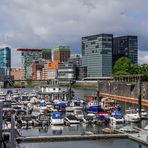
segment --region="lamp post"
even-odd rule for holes
[[[69,100],[72,100],[72,85],[74,85],[76,81],[72,80],[70,80],[69,85]]]
[[[138,111],[140,119],[140,127],[141,125],[141,112],[142,102],[141,98],[142,100],[141,95],[141,78],[139,78],[138,81]]]
[[[2,134],[2,129],[3,119],[2,115],[3,103],[4,102],[0,101],[0,147],[2,148],[2,143],[3,139]]]

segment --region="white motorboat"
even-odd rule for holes
[[[140,118],[138,113],[134,111],[136,110],[132,109],[128,109],[130,110],[126,110],[125,117],[124,115],[125,122],[138,122]]]
[[[82,119],[82,122],[86,124],[94,124],[96,122],[96,118],[95,114],[90,114],[92,113],[85,115],[84,115]]]
[[[78,118],[76,119],[82,120],[84,116],[83,111],[81,110],[75,109],[74,111],[74,115]]]
[[[148,114],[144,109],[141,109],[141,117],[143,117],[143,118],[147,116]],[[139,109],[136,109],[136,112],[139,113]]]
[[[79,124],[80,122],[75,115],[70,114],[69,116],[68,114],[65,118],[66,125],[67,124]]]
[[[117,109],[118,110],[116,110],[113,112],[111,117],[109,117],[110,121],[110,126],[114,128],[121,128],[123,125],[125,121],[123,117],[123,115],[121,111]]]
[[[64,121],[63,116],[61,112],[56,111],[52,113],[51,120],[51,124],[54,125],[63,125],[64,123]]]

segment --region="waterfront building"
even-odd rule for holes
[[[32,66],[32,80],[41,80],[42,78],[42,69],[44,65],[43,65],[42,61],[36,60],[38,61],[33,61]]]
[[[3,79],[7,76],[8,78],[10,76],[11,62],[11,49],[8,47],[3,47],[5,48],[0,48],[0,80],[5,80]]]
[[[71,80],[75,80],[76,78],[76,68],[73,63],[67,62],[63,63],[60,63],[59,66],[57,73],[58,71],[58,80],[67,80],[67,81]]]
[[[82,56],[79,54],[75,54],[71,55],[69,60],[68,61],[69,63],[73,63],[73,66],[75,70],[74,69],[75,74],[74,78],[77,80],[81,80],[86,77],[87,77],[87,67],[83,67],[82,64]]]
[[[60,61],[56,60],[52,61],[54,62],[49,62],[48,65],[48,79],[56,79],[57,77],[57,71],[59,67]]]
[[[32,77],[32,63],[34,60],[38,60],[42,58],[42,49],[34,49],[24,48],[21,48],[17,49],[17,51],[21,51],[21,55],[22,69],[21,67],[22,71],[22,79],[31,79]]]
[[[87,77],[107,77],[112,75],[112,49],[113,35],[111,34],[97,34],[99,35],[94,35],[83,37],[82,38],[82,65],[83,67],[87,67]]]
[[[48,78],[49,68],[48,67],[48,63],[52,61],[48,60],[46,60],[42,59],[43,64],[42,73],[42,80],[47,80]]]
[[[51,49],[47,49],[45,48],[43,49],[42,50],[42,59],[48,60],[51,61],[52,59],[52,54]]]
[[[114,66],[114,64],[119,58],[124,56],[130,58],[132,64],[137,64],[138,60],[138,37],[136,36],[122,36],[118,37],[114,37],[113,42],[113,50],[112,54],[113,64]]]
[[[69,59],[68,62],[70,62],[74,64],[74,65],[79,67],[82,66],[82,56],[79,54],[72,54]]]
[[[14,79],[15,80],[21,80],[21,68],[11,68],[11,75]]]
[[[54,60],[56,60],[57,62],[57,60],[61,62],[67,62],[69,60],[70,56],[70,47],[68,46],[58,46],[54,49],[53,53],[54,51]]]

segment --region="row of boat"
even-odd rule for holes
[[[72,100],[69,100],[69,89],[66,89],[59,86],[57,82],[53,82],[53,86],[44,86],[34,91],[25,92],[18,90],[14,92],[11,90],[7,91],[6,95],[0,92],[0,97],[3,102],[3,117],[6,124],[11,121],[13,116],[17,126],[27,126],[32,125],[36,126],[41,125],[50,125],[48,124],[56,125],[60,125],[64,124],[68,125],[73,124],[78,124],[82,123],[87,124],[108,124],[114,128],[119,127],[126,122],[137,122],[140,118],[137,109],[131,109],[126,111],[124,116],[122,112],[120,105],[111,99],[109,98],[104,98],[95,96],[83,98],[82,99],[74,97]],[[145,117],[147,116],[147,113],[142,109],[142,116]]]

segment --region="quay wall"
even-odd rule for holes
[[[107,81],[100,81],[99,83],[98,81],[97,87],[98,85],[98,90],[102,93],[107,93],[109,94],[122,96],[134,98],[138,98],[138,85],[135,81],[135,83],[125,82]],[[147,100],[148,100],[148,82],[142,82],[141,85],[141,93],[142,99]]]

